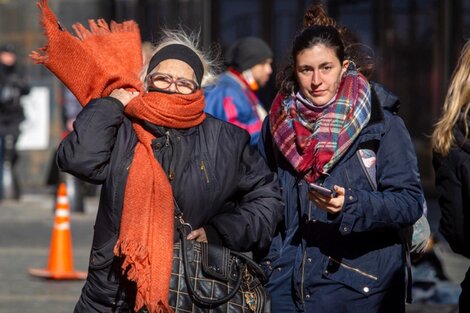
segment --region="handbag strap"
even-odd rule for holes
[[[192,229],[191,225],[185,222],[183,218],[183,214],[178,205],[175,199],[174,201],[175,205],[175,218],[179,220],[179,224],[177,228],[179,232],[181,241],[181,246],[184,275],[189,294],[190,294],[194,301],[202,305],[208,306],[219,305],[227,302],[235,296],[239,290],[241,285],[242,279],[242,275],[240,269],[239,258],[236,259],[238,272],[238,276],[232,291],[225,296],[217,299],[211,299],[205,298],[201,296],[195,291],[191,281],[190,277],[195,275],[192,273],[190,273],[190,268],[188,264],[187,255],[188,249],[187,245],[188,239],[186,238],[189,233]]]

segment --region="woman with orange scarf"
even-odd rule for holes
[[[166,32],[149,63],[143,69],[143,92],[120,88],[113,89],[108,96],[91,100],[76,118],[73,132],[63,140],[58,150],[58,163],[61,169],[85,180],[103,185],[95,227],[88,278],[74,312],[135,312],[144,307],[150,312],[171,312],[168,301],[173,253],[175,201],[182,212],[186,221],[195,229],[188,235],[188,239],[224,245],[239,252],[266,248],[269,244],[282,211],[276,176],[270,172],[263,160],[250,146],[250,136],[246,131],[205,114],[203,110],[205,103],[201,87],[211,76],[210,63],[196,47],[193,40],[178,32]]]

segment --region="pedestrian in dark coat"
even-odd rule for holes
[[[346,54],[341,36],[333,20],[329,18],[321,5],[308,10],[305,28],[294,40],[291,63],[282,76],[281,89],[272,106],[269,117],[264,123],[260,148],[272,170],[278,173],[285,206],[284,219],[278,226],[277,234],[263,263],[270,276],[267,287],[273,299],[272,312],[309,312],[326,313],[371,312],[405,312],[405,261],[403,243],[399,237],[400,229],[413,224],[422,214],[422,193],[415,152],[407,130],[399,117],[381,108],[381,101],[396,103],[395,98],[380,87],[377,93]],[[362,166],[367,167],[375,173],[377,189],[373,188]],[[325,195],[309,186],[314,183],[333,191]],[[363,155],[370,155],[362,162]]]
[[[16,173],[16,166],[18,159],[18,154],[16,148],[16,144],[20,134],[20,124],[25,118],[23,107],[20,100],[22,96],[29,93],[30,87],[26,79],[20,72],[18,66],[16,48],[10,44],[5,44],[0,47],[0,201],[2,198],[19,199],[21,194],[18,177]]]
[[[238,252],[254,251],[268,247],[283,209],[277,179],[269,169],[257,151],[250,146],[250,137],[247,132],[233,125],[216,119],[204,113],[204,96],[201,88],[212,76],[210,62],[197,48],[197,38],[178,31],[165,31],[149,62],[143,68],[138,26],[132,21],[107,25],[106,21],[90,22],[91,32],[79,24],[74,26],[80,40],[57,28],[54,15],[43,0],[39,6],[43,14],[43,22],[49,41],[47,47],[32,55],[35,61],[44,64],[62,80],[84,107],[77,117],[72,131],[60,144],[57,155],[58,164],[61,169],[91,183],[103,184],[96,221],[87,280],[74,312],[171,312],[169,297],[175,235],[175,206],[181,210],[185,222],[191,224],[192,230],[186,239],[223,245]],[[76,76],[77,72],[90,73],[91,77]]]
[[[467,41],[462,51],[449,86],[441,117],[436,125],[433,135],[433,164],[435,172],[435,179],[436,189],[438,193],[441,216],[439,229],[449,244],[453,251],[470,259],[470,245],[468,239],[470,235],[470,222],[468,218],[470,211],[470,142],[469,137],[470,113],[470,41]],[[459,312],[470,312],[470,307],[469,299],[470,295],[470,268],[461,284],[462,290],[459,302]]]

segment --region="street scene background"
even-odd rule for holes
[[[304,0],[50,0],[49,4],[60,20],[63,26],[70,30],[73,23],[80,22],[86,25],[88,19],[102,18],[121,22],[128,19],[135,19],[140,27],[143,41],[155,41],[160,27],[182,27],[200,32],[203,48],[221,53],[235,39],[248,35],[259,36],[272,46],[274,54],[274,74],[267,86],[258,92],[267,110],[276,92],[275,78],[276,70],[282,67],[287,58],[291,42],[301,23],[304,11],[311,4],[323,2],[333,18],[353,31],[366,48],[372,50],[376,65],[373,80],[380,82],[399,96],[401,100],[400,114],[410,132],[418,156],[422,180],[429,206],[429,219],[436,243],[428,260],[434,260],[415,269],[421,281],[415,288],[415,303],[406,307],[408,312],[457,312],[456,298],[459,292],[459,285],[469,264],[468,260],[451,252],[438,230],[439,212],[434,186],[434,176],[431,164],[430,134],[441,110],[450,77],[461,48],[466,39],[470,38],[470,0],[347,0],[312,1]],[[30,94],[22,99],[26,117],[22,125],[22,134],[17,145],[19,152],[17,172],[21,194],[18,200],[4,198],[0,202],[0,312],[72,312],[83,285],[83,281],[58,281],[39,279],[28,274],[28,268],[45,268],[48,259],[56,198],[57,184],[51,176],[64,180],[61,174],[54,172],[54,152],[64,133],[63,107],[64,86],[42,66],[36,65],[29,59],[29,53],[46,44],[39,25],[36,1],[26,0],[0,0],[0,44],[11,43],[16,47],[20,64],[32,87]],[[74,266],[77,270],[86,271],[99,190],[83,196],[83,205],[71,215]],[[442,269],[445,279],[436,281],[432,273]]]

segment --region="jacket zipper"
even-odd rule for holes
[[[304,249],[303,256],[303,260],[301,268],[301,284],[300,288],[301,294],[301,300],[303,304],[304,302],[304,284],[305,268],[306,256],[306,252]],[[312,204],[309,200],[308,216],[308,220],[311,220],[311,214]]]
[[[301,284],[300,288],[301,294],[301,302],[303,303],[305,302],[304,291],[304,280],[306,256],[306,252],[304,249],[303,256],[303,260],[301,268]]]
[[[363,271],[348,265],[337,260],[329,256],[329,260],[330,260],[339,265],[345,268],[356,272],[362,275],[377,281],[378,279],[378,277],[374,276]]]
[[[170,135],[169,131],[166,131],[165,134],[166,137],[165,146],[169,146],[170,142]]]
[[[200,169],[204,173],[206,180],[207,183],[210,183],[209,176],[207,172],[207,170],[205,164],[203,160],[201,160]]]

